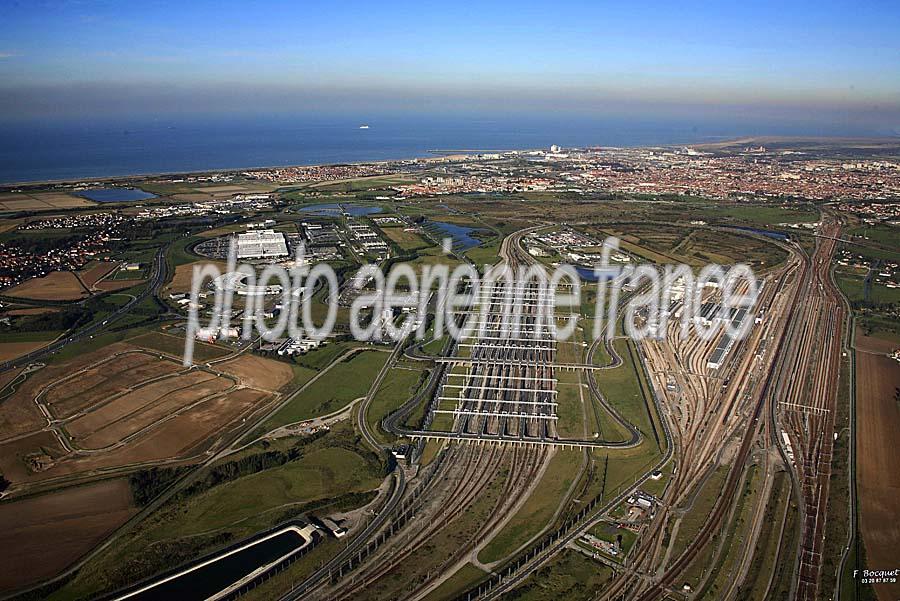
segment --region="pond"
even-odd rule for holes
[[[365,216],[382,212],[382,208],[377,206],[367,205],[361,205],[350,203],[330,203],[328,204],[320,204],[305,206],[299,209],[300,212],[318,216],[328,216],[335,217],[345,213],[355,217]]]
[[[573,265],[580,278],[584,281],[590,283],[596,283],[600,281],[600,277],[594,274],[594,267],[590,267],[581,265]],[[604,274],[602,279],[609,280],[614,278],[614,274]]]
[[[428,221],[427,228],[440,237],[448,236],[452,238],[454,251],[460,252],[476,247],[482,244],[481,240],[472,234],[476,232],[483,231],[478,228],[468,227],[453,223],[438,221]]]
[[[153,198],[157,198],[155,194],[149,193],[137,188],[98,188],[86,190],[76,193],[76,195],[96,202],[106,203],[107,202],[122,202],[146,200]]]
[[[768,237],[778,240],[783,241],[789,240],[789,236],[786,234],[781,232],[756,228],[744,226],[727,226],[733,229],[759,234]]]

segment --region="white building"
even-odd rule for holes
[[[270,230],[259,230],[237,234],[237,255],[238,259],[273,258],[287,256],[288,254],[285,238],[283,233]]]

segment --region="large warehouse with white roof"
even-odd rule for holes
[[[270,230],[260,230],[237,234],[237,259],[274,258],[287,256],[288,252],[284,235],[283,233]]]

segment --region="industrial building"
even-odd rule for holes
[[[706,366],[710,369],[719,369],[723,364],[726,357],[734,345],[736,340],[726,332],[723,333],[709,359]],[[728,311],[731,316],[731,327],[736,330],[740,328],[743,321],[749,312],[744,308],[736,308]]]
[[[237,234],[237,255],[238,259],[274,258],[287,256],[288,252],[284,234],[273,230],[255,230]]]

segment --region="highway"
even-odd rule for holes
[[[0,372],[27,365],[50,355],[62,349],[68,345],[102,333],[131,310],[135,306],[149,297],[155,296],[167,279],[167,272],[166,253],[168,246],[159,249],[155,255],[149,279],[142,292],[109,315],[101,322],[93,322],[41,348],[6,362],[0,363]]]

